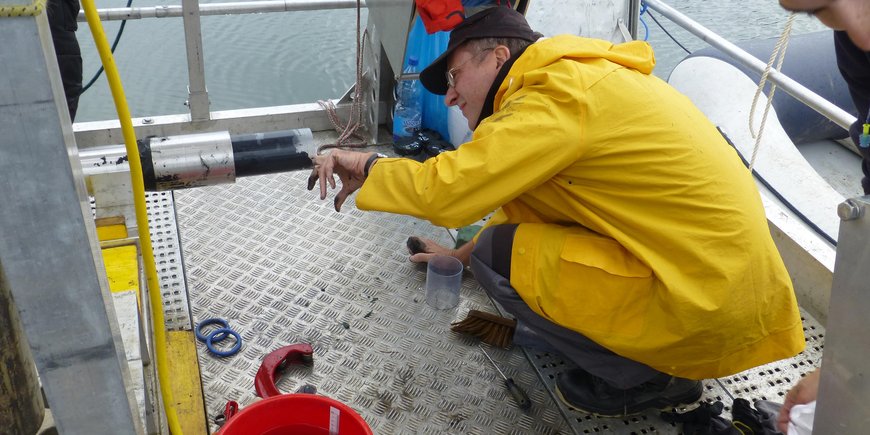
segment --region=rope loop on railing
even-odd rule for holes
[[[756,140],[751,157],[748,170],[752,171],[759,151],[764,129],[776,89],[776,84],[772,83],[770,92],[767,96],[767,100],[758,132],[756,133],[754,129],[754,117],[756,106],[767,80],[771,69],[774,63],[776,63],[776,70],[781,71],[793,24],[797,14],[793,12],[790,14],[782,33],[776,44],[768,62],[763,72],[754,96],[749,115],[749,129],[752,135]]]
[[[367,31],[361,33],[361,0],[357,0],[356,41],[356,79],[353,96],[347,123],[343,125],[337,114],[335,104],[330,100],[318,100],[317,102],[327,113],[329,119],[336,131],[341,133],[338,139],[335,143],[321,145],[317,149],[316,155],[320,155],[325,150],[335,148],[361,148],[369,145],[358,132],[361,125],[360,120],[362,109],[362,78],[363,56]],[[356,138],[357,142],[350,142],[350,138]]]

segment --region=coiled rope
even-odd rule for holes
[[[765,85],[774,62],[776,62],[776,70],[780,71],[786,52],[793,24],[797,14],[793,12],[790,14],[784,29],[779,39],[776,44],[759,82],[750,110],[749,117],[749,128],[752,135],[756,140],[748,167],[751,173],[754,166],[760,146],[769,111],[772,104],[777,85],[774,82],[771,87],[760,125],[757,134],[754,128],[754,115],[756,110],[756,106]]]
[[[324,150],[335,148],[361,148],[369,145],[359,132],[362,107],[362,78],[363,56],[367,31],[361,33],[361,0],[357,0],[356,35],[356,81],[347,124],[343,124],[337,113],[335,104],[330,100],[318,100],[317,103],[325,110],[330,121],[340,135],[336,143],[325,144],[318,147],[316,154],[320,155]],[[358,139],[354,142],[350,142],[351,138]]]

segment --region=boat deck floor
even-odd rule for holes
[[[679,433],[680,428],[663,421],[655,411],[627,418],[598,418],[570,409],[554,397],[554,377],[571,366],[558,356],[514,347],[509,350],[487,348],[504,372],[526,390],[533,404],[529,411],[520,411],[504,388],[502,380],[477,347],[477,340],[449,331],[450,323],[464,318],[471,308],[492,312],[498,310],[468,272],[465,276],[458,307],[440,312],[427,306],[423,297],[425,267],[408,262],[405,240],[413,234],[451,244],[450,232],[412,217],[357,210],[351,198],[337,214],[330,200],[322,201],[306,189],[307,171],[239,179],[235,184],[178,191],[150,204],[166,217],[157,246],[159,260],[173,263],[182,256],[187,287],[164,288],[169,327],[182,330],[207,318],[222,317],[242,336],[244,344],[237,355],[220,359],[207,352],[200,342],[198,355],[208,415],[221,415],[227,400],[235,400],[243,407],[257,400],[252,382],[264,355],[293,343],[310,343],[314,349],[314,367],[290,366],[277,385],[282,392],[293,392],[305,384],[314,384],[320,393],[350,405],[366,420],[376,434],[485,434],[616,433],[620,434]],[[806,350],[795,358],[766,365],[726,378],[705,380],[703,401],[721,401],[728,407],[736,397],[779,401],[793,383],[820,363],[824,332],[821,325],[805,313]]]

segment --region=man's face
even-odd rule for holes
[[[845,30],[855,45],[866,51],[870,51],[870,1],[864,0],[779,0],[780,5],[787,10],[798,12],[807,12],[817,17],[822,23],[836,30]]]
[[[449,86],[445,98],[445,105],[450,106],[457,105],[468,121],[469,128],[473,129],[477,126],[480,114],[488,93],[503,62],[498,56],[502,56],[510,51],[506,47],[488,48],[484,49],[470,48],[466,44],[456,49],[448,61],[448,70],[453,77],[453,86]]]

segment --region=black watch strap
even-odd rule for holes
[[[376,160],[380,158],[387,157],[386,155],[380,153],[376,153],[369,157],[364,166],[364,176],[368,178],[369,171],[371,167]]]

